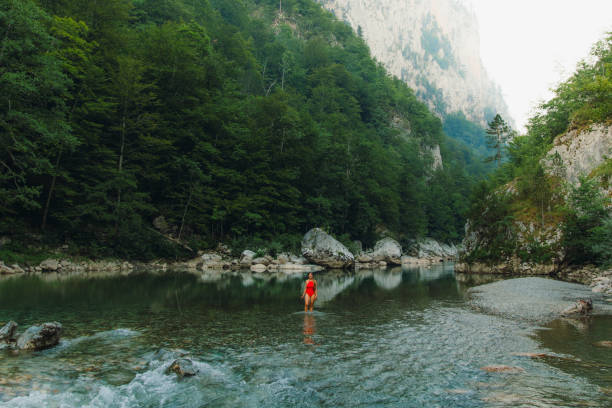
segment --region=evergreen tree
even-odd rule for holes
[[[493,120],[488,123],[488,128],[486,129],[487,139],[487,147],[493,150],[494,154],[491,156],[487,157],[485,161],[489,162],[494,161],[498,167],[502,159],[504,147],[512,135],[512,131],[510,127],[500,115],[497,113]]]

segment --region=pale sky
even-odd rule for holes
[[[531,110],[541,101],[549,99],[552,95],[548,90],[573,73],[579,60],[587,57],[592,46],[597,40],[602,39],[607,31],[612,31],[612,0],[465,0],[471,3],[479,21],[481,42],[481,54],[484,65],[491,77],[500,85],[511,114],[519,131],[523,132]]]

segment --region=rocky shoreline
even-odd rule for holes
[[[430,239],[420,241],[410,253],[405,253],[399,243],[390,237],[383,238],[377,242],[373,249],[354,254],[341,243],[321,229],[315,228],[306,233],[302,242],[301,254],[280,253],[273,255],[260,251],[244,250],[239,257],[232,256],[232,251],[220,243],[215,250],[199,251],[198,256],[190,260],[176,262],[160,260],[146,263],[130,262],[123,260],[92,260],[76,261],[59,257],[46,259],[37,265],[29,266],[15,264],[7,265],[0,260],[0,275],[55,273],[67,274],[80,273],[128,273],[136,269],[181,270],[203,271],[208,270],[226,270],[230,271],[247,270],[258,273],[271,272],[300,273],[315,272],[327,269],[372,269],[398,265],[427,266],[455,260],[458,249],[453,245],[442,244]]]

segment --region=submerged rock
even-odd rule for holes
[[[507,373],[514,374],[521,373],[525,371],[523,368],[504,365],[491,365],[487,366],[481,367],[481,370],[488,372],[497,373]]]
[[[599,341],[594,343],[595,346],[597,347],[601,347],[612,348],[612,341],[606,340],[602,341]]]
[[[9,342],[16,340],[15,339],[15,333],[18,327],[17,323],[13,321],[9,321],[7,324],[0,329],[0,341]]]
[[[17,348],[23,350],[43,350],[54,346],[58,344],[62,330],[62,325],[57,322],[52,322],[48,323],[45,323],[40,326],[32,326],[17,338]]]
[[[185,377],[194,376],[198,373],[198,369],[196,368],[191,360],[186,358],[179,358],[174,361],[168,368],[166,372],[169,373],[173,373],[177,374],[177,376],[181,377]]]
[[[335,268],[339,269],[349,267],[354,264],[355,259],[352,253],[341,243],[319,228],[314,228],[307,232],[303,238],[301,247],[302,255],[310,262],[330,268]]]

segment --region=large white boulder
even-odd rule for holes
[[[240,262],[241,266],[251,266],[251,265],[256,254],[255,252],[248,250],[244,250],[241,255]]]
[[[376,243],[374,249],[366,255],[374,261],[383,261],[387,263],[399,265],[401,264],[402,249],[400,244],[392,238],[386,237]]]
[[[354,255],[341,243],[319,228],[314,228],[307,232],[303,238],[301,246],[301,250],[302,254],[309,262],[329,268],[347,268],[354,264]]]

